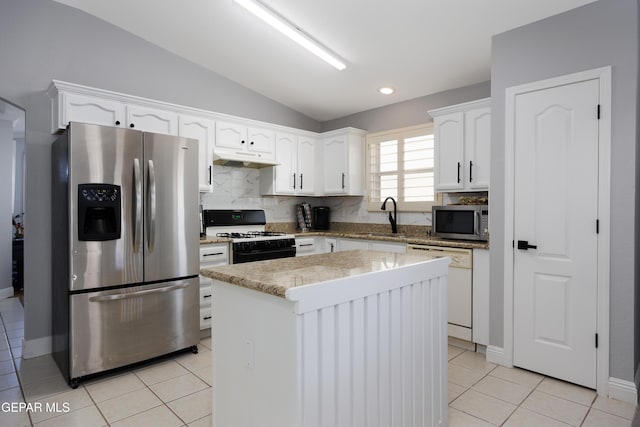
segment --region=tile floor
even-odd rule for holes
[[[0,300],[0,427],[51,426],[69,427],[112,426],[158,427],[169,426],[211,426],[211,338],[201,340],[198,355],[186,353],[125,372],[83,383],[74,391],[64,382],[51,356],[46,356],[25,360],[21,359],[21,344],[24,326],[22,306],[16,298]],[[631,426],[635,405],[597,396],[594,391],[518,369],[509,369],[486,362],[484,355],[449,346],[449,426],[454,427],[492,426],[519,427],[570,426],[599,427]],[[12,410],[7,404],[11,403],[30,402],[33,410]]]

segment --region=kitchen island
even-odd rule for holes
[[[256,262],[204,269],[200,273],[213,279],[212,353],[213,357],[213,425],[241,427],[378,426],[447,426],[447,345],[446,284],[449,258],[434,259],[420,254],[404,254],[370,251],[347,251],[343,252]]]

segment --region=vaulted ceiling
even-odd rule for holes
[[[232,0],[55,0],[89,13],[294,109],[318,121],[324,121],[425,95],[489,80],[491,36],[589,3],[594,0],[354,0],[262,0],[263,4],[281,15],[333,51],[348,63],[345,71],[338,71],[306,51],[256,18]],[[386,85],[396,88],[394,95],[384,96],[376,91]]]

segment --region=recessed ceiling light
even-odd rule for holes
[[[261,3],[255,0],[235,0],[238,4],[242,6],[259,18],[309,51],[341,71],[345,69],[346,65],[339,59],[325,48],[305,34],[295,25],[287,21]]]
[[[384,95],[389,95],[394,93],[395,91],[395,89],[391,87],[382,87],[378,89],[378,92]]]

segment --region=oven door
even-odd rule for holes
[[[247,251],[233,251],[232,262],[233,264],[274,259],[290,257],[294,257],[296,254],[296,247],[290,247],[286,248],[282,248],[265,250]]]

